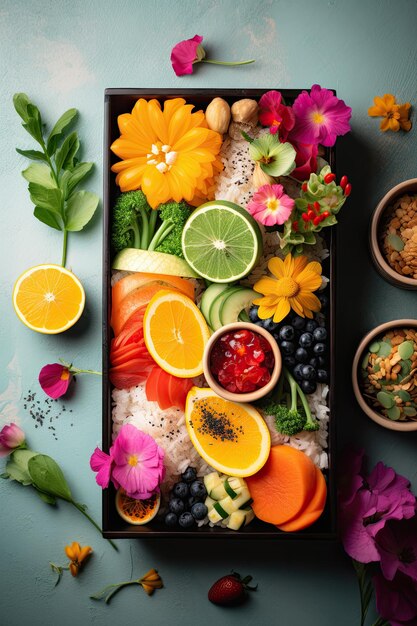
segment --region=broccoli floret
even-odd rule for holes
[[[127,247],[143,249],[147,249],[154,230],[157,216],[155,211],[153,211],[147,202],[145,195],[141,190],[125,192],[118,197],[113,210],[111,241],[114,251],[117,252]]]
[[[309,405],[304,393],[293,377],[286,368],[283,368],[276,398],[271,398],[263,408],[265,413],[274,416],[277,431],[287,436],[292,436],[302,431],[316,431],[319,427],[318,421],[313,418]],[[282,405],[284,381],[290,388],[290,406]],[[301,401],[302,407],[298,407],[298,398]]]
[[[183,201],[179,203],[172,201],[158,206],[158,213],[162,223],[154,235],[149,245],[148,249],[173,255],[184,258],[182,250],[181,239],[184,225],[188,218],[192,208],[187,203]]]

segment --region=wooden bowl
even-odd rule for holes
[[[395,201],[397,197],[407,194],[417,194],[417,178],[413,178],[402,182],[394,187],[381,199],[374,212],[371,220],[369,237],[372,257],[378,271],[382,277],[396,286],[411,290],[417,290],[417,280],[403,275],[395,271],[387,262],[380,247],[379,239],[380,228],[386,212]]]
[[[282,360],[280,351],[277,343],[273,336],[265,329],[255,324],[248,322],[236,322],[224,326],[213,333],[206,346],[203,358],[204,375],[208,384],[212,390],[220,396],[227,400],[239,403],[250,403],[263,397],[273,390],[279,379],[282,368]],[[252,392],[246,393],[233,393],[223,388],[214,377],[211,372],[210,363],[211,351],[216,343],[224,334],[244,329],[249,330],[262,336],[267,340],[271,347],[274,356],[275,362],[270,381],[262,387]]]
[[[359,369],[365,352],[371,342],[386,332],[393,329],[400,329],[409,327],[417,329],[417,319],[402,319],[395,320],[379,325],[363,337],[355,354],[352,367],[352,382],[355,396],[362,410],[376,423],[388,429],[397,431],[408,432],[417,430],[417,421],[393,421],[378,412],[368,404],[362,394],[359,377]]]

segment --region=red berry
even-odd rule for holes
[[[321,221],[322,221],[321,216],[316,216],[313,220],[313,224],[316,226],[318,226]]]
[[[340,181],[340,187],[344,190],[346,186],[348,183],[348,177],[345,175],[343,175]]]
[[[314,209],[317,211],[319,211],[321,208],[320,202],[316,201],[314,203]]]
[[[308,217],[307,213],[303,213],[302,215],[302,219],[306,222],[308,222],[309,221],[309,217]]]
[[[298,221],[294,221],[292,225],[292,227],[294,231],[298,231]]]
[[[346,197],[350,195],[352,187],[350,183],[347,183],[347,184],[344,190],[344,194]]]
[[[249,576],[246,577],[242,580],[239,574],[235,573],[221,578],[213,584],[208,593],[208,598],[210,602],[222,606],[235,606],[241,604],[247,597],[246,590],[254,590],[257,588],[248,586],[248,584],[253,577]]]
[[[306,192],[307,190],[307,182],[304,182],[301,187],[302,189],[302,191]]]
[[[321,215],[322,219],[325,219],[329,217],[330,215],[331,214],[327,211],[324,211]]]
[[[311,210],[309,210],[307,214],[308,220],[310,221],[314,219],[315,217],[315,213]]]
[[[324,180],[325,184],[329,184],[335,180],[336,176],[334,173],[329,173],[325,175]]]

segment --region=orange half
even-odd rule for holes
[[[13,304],[17,315],[26,326],[35,331],[46,334],[58,334],[68,329],[76,323],[83,311],[85,303],[85,294],[82,284],[74,274],[62,266],[49,264],[32,267],[21,275],[16,282],[13,291]]]

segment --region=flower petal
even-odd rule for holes
[[[260,280],[256,282],[253,288],[256,291],[265,295],[272,294],[276,294],[277,280],[264,275]]]
[[[275,312],[273,318],[274,323],[278,323],[287,316],[291,309],[291,305],[290,304],[289,299],[282,297],[277,305],[275,309]]]
[[[274,257],[268,261],[268,268],[271,273],[278,279],[286,277],[285,276],[285,268],[284,263],[282,259],[278,257]]]

